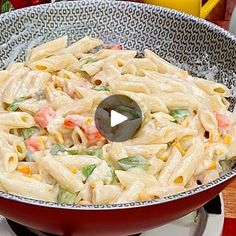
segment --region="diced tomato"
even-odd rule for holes
[[[88,128],[85,131],[85,135],[87,140],[89,144],[97,144],[95,143],[102,139],[102,136],[96,128],[97,127],[92,126]]]
[[[55,111],[50,107],[48,106],[43,108],[35,114],[34,118],[36,123],[42,128],[46,128],[50,120],[52,120],[56,115]]]
[[[122,45],[120,44],[111,44],[113,45],[108,45],[107,48],[109,49],[118,50],[122,50]]]
[[[78,115],[70,115],[72,116],[68,116],[64,121],[64,127],[68,128],[69,129],[73,129],[76,127],[80,127],[81,129],[84,133],[89,145],[95,144],[103,138],[102,136],[96,128],[93,120],[92,117],[86,117]]]
[[[215,116],[218,123],[218,125],[219,129],[224,130],[229,130],[230,126],[230,121],[228,117],[218,112],[215,112]]]
[[[82,127],[85,122],[86,122],[86,118],[82,116],[78,115],[70,115],[72,116],[67,116],[69,117],[65,118],[64,122],[64,126],[69,129],[74,129],[76,127]]]
[[[34,136],[31,136],[31,137],[25,140],[25,143],[28,149],[33,152],[38,151],[40,151],[44,149],[44,145],[40,139]]]
[[[72,121],[69,119],[65,119],[64,122],[64,126],[69,129],[74,129],[75,125],[74,125],[73,121]]]

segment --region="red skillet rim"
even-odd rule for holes
[[[68,210],[115,210],[135,208],[140,207],[151,206],[160,204],[193,196],[194,195],[206,191],[223,183],[232,178],[236,177],[236,169],[233,170],[226,174],[207,184],[204,184],[190,190],[180,193],[168,196],[162,198],[149,201],[133,202],[129,203],[115,204],[91,205],[87,205],[65,204],[61,204],[40,200],[33,199],[12,194],[0,191],[0,197],[9,200],[13,200],[17,202],[38,206],[54,208]]]

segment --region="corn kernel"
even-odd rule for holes
[[[183,176],[178,176],[180,177],[177,177],[174,181],[175,184],[182,184],[183,182]]]
[[[20,166],[16,169],[26,175],[29,175],[30,173],[30,168],[27,166]]]
[[[139,200],[142,201],[146,201],[151,200],[151,198],[148,194],[144,193],[140,193],[139,196]]]
[[[213,170],[217,168],[217,166],[216,162],[211,160],[211,164],[208,169],[209,170]]]
[[[223,143],[226,144],[231,144],[232,141],[232,137],[230,135],[226,134],[223,139]]]
[[[54,135],[56,142],[60,143],[58,144],[63,144],[64,142],[63,138],[61,133],[57,132],[55,132]]]
[[[72,166],[69,168],[72,173],[75,174],[78,172],[78,168],[76,166]]]
[[[88,117],[87,120],[87,124],[91,124],[93,122],[93,118],[92,117]]]
[[[157,158],[161,160],[164,162],[166,162],[168,158],[167,156],[161,156]]]

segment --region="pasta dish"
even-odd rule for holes
[[[122,49],[121,44],[106,45],[99,39],[88,37],[83,38],[69,46],[67,44],[67,35],[33,48],[27,53],[25,62],[11,64],[0,73],[0,189],[5,192],[30,198],[60,203],[89,205],[94,204],[111,204],[150,200],[182,192],[215,179],[230,166],[236,155],[236,115],[228,111],[229,103],[226,99],[230,94],[229,89],[222,84],[191,76],[188,72],[176,67],[149,50],[144,49],[144,58],[137,57],[137,51]],[[142,110],[142,125],[133,138],[123,142],[111,142],[101,135],[95,126],[94,117],[95,110],[102,100],[113,94],[125,95],[135,100]]]

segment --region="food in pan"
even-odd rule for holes
[[[235,141],[236,137],[236,115],[228,111],[229,102],[225,99],[230,95],[229,89],[222,84],[194,77],[187,72],[169,63],[146,48],[143,58],[138,58],[136,50],[123,50],[119,44],[106,46],[100,39],[88,37],[83,38],[67,47],[67,35],[41,45],[28,52],[25,62],[10,64],[6,70],[0,72],[0,94],[1,98],[0,125],[0,185],[2,190],[14,194],[41,200],[73,204],[107,204],[149,200],[185,191],[218,178],[234,158],[236,151]],[[111,142],[102,136],[95,126],[94,113],[99,103],[105,98],[114,94],[127,95],[138,103],[143,113],[143,124],[133,139],[121,143]]]

